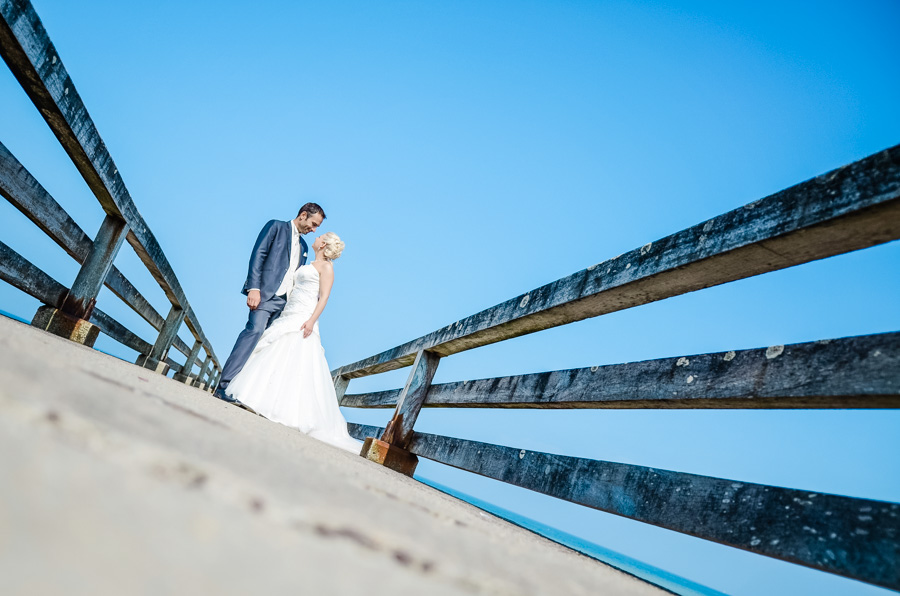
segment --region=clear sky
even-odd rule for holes
[[[896,1],[798,2],[229,2],[152,2],[35,0],[35,5],[142,214],[153,229],[223,362],[247,316],[241,289],[253,240],[268,219],[290,219],[308,199],[322,203],[329,217],[320,231],[335,231],[348,243],[321,326],[328,361],[334,368],[408,341],[494,304],[900,142],[900,5]],[[418,430],[531,449],[890,501],[900,502],[900,411],[433,411],[422,412]],[[900,244],[896,242],[474,350],[442,361],[435,381],[442,382],[798,342],[900,329]],[[735,594],[877,594],[883,590],[669,532],[423,462],[422,475],[724,592]],[[0,71],[0,138],[91,236],[98,230],[103,212],[7,68]],[[77,265],[4,201],[0,206],[0,238],[66,285],[74,279]],[[169,309],[163,294],[127,245],[116,263],[163,314]],[[155,338],[148,326],[104,289],[98,304],[149,341]],[[0,308],[30,319],[38,303],[0,283]],[[406,371],[351,382],[350,392],[401,387]],[[344,410],[349,420],[384,425],[390,412]],[[129,351],[101,338],[97,347],[131,359]]]

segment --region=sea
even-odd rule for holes
[[[467,502],[487,512],[514,524],[551,540],[675,594],[687,596],[726,596],[725,594],[664,570],[642,562],[579,537],[565,532],[527,517],[518,514],[496,505],[461,492],[423,477],[416,476],[415,479],[442,492]]]

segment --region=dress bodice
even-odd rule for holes
[[[309,264],[298,267],[294,274],[294,284],[282,314],[282,316],[293,314],[303,314],[307,316],[312,313],[318,301],[319,285],[319,273],[312,264]]]

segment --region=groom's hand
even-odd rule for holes
[[[260,290],[249,290],[247,297],[247,305],[251,310],[255,310],[259,306],[260,300]]]

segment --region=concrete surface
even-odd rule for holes
[[[222,402],[207,393],[12,320],[0,316],[0,594],[74,594],[404,594],[664,594],[662,590],[517,527],[418,482]]]

